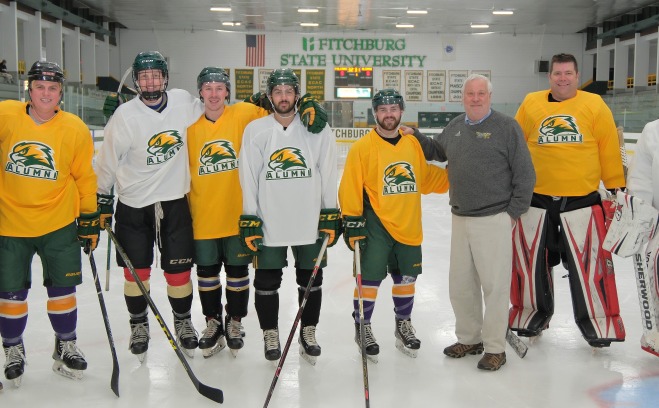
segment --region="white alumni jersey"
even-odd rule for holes
[[[190,189],[190,178],[186,144],[188,127],[196,121],[204,111],[203,103],[184,90],[174,89],[167,92],[167,107],[161,112],[157,112],[147,106],[138,98],[120,105],[106,126],[104,132],[104,141],[99,151],[96,163],[96,172],[98,179],[98,192],[104,194],[109,194],[112,187],[115,186],[115,193],[123,204],[136,208],[141,208],[157,202],[174,200],[183,197]]]
[[[243,214],[258,215],[263,221],[264,244],[268,246],[287,246],[314,244],[318,237],[318,222],[321,208],[337,208],[337,168],[336,145],[329,126],[325,127],[320,134],[311,134],[297,116],[285,130],[271,115],[253,121],[245,128],[240,156],[239,167],[240,180],[243,193]]]

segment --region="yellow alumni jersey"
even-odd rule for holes
[[[597,190],[601,179],[606,188],[625,187],[625,182],[616,127],[611,112],[600,96],[579,90],[575,97],[561,102],[548,102],[549,90],[532,93],[526,96],[515,117],[523,131],[529,148],[536,173],[536,184],[534,192],[545,195],[560,196],[582,196]]]
[[[373,130],[353,144],[348,154],[343,175],[339,187],[339,201],[343,216],[363,216],[363,198],[366,193],[372,207],[386,229],[396,241],[408,245],[419,246],[422,241],[421,206],[421,194],[447,192],[449,185],[448,178],[445,170],[427,163],[419,143],[413,136],[403,135],[395,146],[385,141]]]
[[[242,143],[243,132],[247,124],[253,120],[268,115],[268,112],[252,104],[242,102],[224,107],[224,112],[214,124],[203,116],[188,129],[188,138],[187,142],[191,177],[191,187],[189,199],[193,222],[194,238],[198,240],[221,238],[239,234],[238,222],[242,209],[242,192],[239,181],[238,158]]]
[[[0,235],[16,237],[38,237],[59,229],[71,223],[81,213],[96,212],[96,199],[97,181],[92,166],[94,150],[92,138],[88,127],[75,115],[60,110],[50,121],[37,126],[26,112],[27,103],[15,101],[5,101],[0,104]]]

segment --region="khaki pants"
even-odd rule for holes
[[[474,217],[452,216],[452,229],[449,280],[449,290],[451,303],[456,317],[456,336],[460,343],[471,345],[483,341],[486,353],[502,353],[505,349],[505,337],[508,324],[508,313],[512,266],[512,225],[510,216],[504,212],[495,215],[483,217]]]

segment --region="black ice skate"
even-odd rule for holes
[[[71,379],[82,379],[83,375],[83,370],[87,369],[87,363],[80,349],[77,347],[75,339],[66,341],[60,339],[56,337],[54,351],[52,356],[55,361],[52,368],[54,372]]]
[[[149,323],[146,316],[140,318],[130,319],[131,335],[129,343],[129,348],[132,354],[136,355],[141,364],[145,360],[148,348],[150,336],[149,331]]]
[[[23,342],[13,346],[4,346],[3,344],[6,361],[4,368],[5,377],[9,380],[13,381],[15,387],[20,387],[24,371],[24,367],[26,364],[26,360]]]
[[[218,319],[212,318],[208,318],[207,323],[207,327],[202,331],[202,335],[198,343],[199,349],[201,349],[204,358],[208,358],[219,352],[226,347],[226,343],[224,334],[224,330],[222,326],[221,317]]]
[[[227,315],[225,319],[226,336],[227,344],[233,356],[236,357],[240,349],[244,346],[244,342],[243,338],[245,334],[243,330],[243,326],[239,318],[232,318]]]
[[[194,356],[194,351],[198,346],[198,334],[194,328],[189,314],[181,317],[174,316],[174,322],[177,341],[182,350],[188,357],[193,358]]]
[[[378,363],[379,346],[372,332],[371,323],[364,323],[364,331],[365,347],[366,355],[369,360],[374,363]],[[357,345],[361,354],[360,328],[360,324],[355,322],[355,341]]]
[[[396,348],[409,357],[416,358],[421,342],[415,336],[415,330],[411,323],[411,319],[406,319],[404,320],[396,318],[396,326],[395,331],[396,343]]]
[[[308,362],[312,365],[316,364],[317,357],[321,355],[321,348],[318,344],[315,336],[316,330],[316,326],[301,326],[298,340],[300,345],[299,350],[300,355]]]
[[[264,354],[266,359],[270,361],[276,361],[280,359],[281,355],[281,349],[280,345],[278,328],[270,329],[264,330],[263,334],[264,342]]]

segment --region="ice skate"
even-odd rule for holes
[[[24,370],[24,366],[27,364],[25,354],[23,342],[13,346],[3,346],[6,360],[4,368],[5,377],[9,380],[12,381],[15,387],[20,387]]]
[[[225,319],[226,336],[227,344],[233,356],[236,357],[240,349],[244,346],[244,342],[243,338],[245,335],[243,330],[243,326],[239,318],[232,318],[227,315]]]
[[[191,358],[194,358],[194,352],[198,345],[198,334],[193,325],[189,314],[180,318],[174,315],[174,322],[176,335],[176,339],[178,344],[186,355]]]
[[[77,346],[75,339],[66,341],[56,338],[55,343],[55,348],[52,356],[55,361],[52,367],[53,371],[67,378],[80,380],[83,376],[83,372],[87,367],[87,363],[82,352]]]
[[[198,343],[198,347],[202,350],[203,358],[208,358],[223,350],[226,346],[225,333],[221,321],[211,317],[207,322],[207,327],[202,331],[202,335]]]
[[[396,336],[396,348],[406,355],[412,358],[416,358],[418,351],[420,348],[421,342],[415,336],[415,330],[410,319],[396,319],[395,338]]]
[[[278,328],[272,329],[264,330],[263,334],[264,340],[264,352],[265,358],[269,361],[276,361],[280,359],[281,355],[281,349],[280,345]]]
[[[318,344],[315,337],[316,330],[316,326],[310,326],[303,326],[301,327],[298,340],[300,345],[299,350],[300,355],[308,362],[313,366],[316,364],[317,358],[321,353],[321,348]]]
[[[369,360],[374,363],[378,363],[379,346],[373,334],[372,329],[370,323],[364,323],[364,329],[365,349],[366,355]],[[355,341],[358,347],[360,355],[362,351],[361,347],[360,334],[360,324],[355,322]]]
[[[644,333],[641,338],[641,348],[645,351],[659,357],[659,332],[653,332],[651,333]]]
[[[150,338],[149,329],[149,325],[147,317],[141,317],[143,318],[130,319],[131,335],[129,343],[129,348],[132,354],[136,355],[141,364],[145,360]]]

